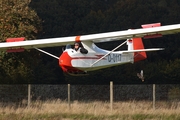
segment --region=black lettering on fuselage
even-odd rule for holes
[[[117,62],[121,61],[121,54],[110,54],[106,57],[108,58],[108,62]]]

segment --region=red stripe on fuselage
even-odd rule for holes
[[[88,56],[84,57],[74,57],[71,59],[99,59],[105,55],[94,55],[98,57],[86,57]],[[106,58],[103,58],[103,60],[106,60]]]

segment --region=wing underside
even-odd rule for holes
[[[149,28],[143,29],[143,28],[131,30],[118,31],[114,32],[110,32],[95,34],[86,35],[78,36],[65,37],[57,38],[42,39],[34,40],[30,40],[14,42],[10,42],[0,43],[0,50],[5,50],[9,49],[20,48],[31,49],[36,47],[37,48],[49,47],[62,46],[68,44],[72,44],[76,41],[83,41],[81,42],[91,41],[95,43],[102,42],[114,41],[118,40],[122,40],[132,38],[142,37],[146,36],[155,35],[160,35],[158,34],[164,35],[180,33],[180,24],[175,24],[177,25],[171,25],[156,27]]]

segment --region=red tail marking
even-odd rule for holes
[[[143,49],[144,49],[144,46],[141,38],[133,38],[133,44],[134,50]],[[135,62],[146,59],[147,57],[146,52],[137,52],[139,53],[134,53],[134,62]]]

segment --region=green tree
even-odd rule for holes
[[[180,75],[179,73],[180,71],[179,67],[180,69],[180,59],[177,59],[169,61],[168,65],[167,63],[164,70],[163,68],[163,71],[165,78],[168,83],[179,83]]]
[[[29,40],[30,39],[35,39],[38,33],[40,29],[41,31],[41,21],[37,15],[37,13],[28,6],[29,4],[29,0],[0,0],[0,38],[1,42],[6,40],[7,38],[20,37],[24,37]],[[36,51],[32,51],[30,52],[29,50],[22,53],[11,53],[1,52],[0,55],[0,71],[1,69],[0,76],[0,83],[27,83],[27,81],[31,81],[33,78],[32,69],[33,71],[33,66],[34,66],[38,65],[39,61],[38,60],[39,56]]]

